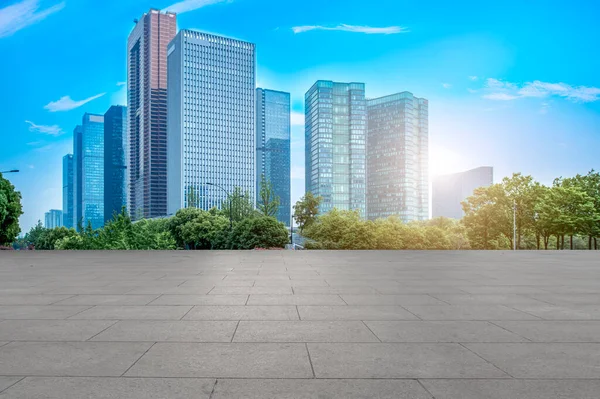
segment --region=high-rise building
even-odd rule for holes
[[[62,211],[63,213],[62,218],[64,227],[70,228],[74,227],[73,223],[74,217],[73,218],[74,182],[73,154],[68,154],[63,157],[62,173],[63,171],[62,180],[62,193],[63,207]]]
[[[181,30],[168,47],[168,213],[172,214],[181,208],[196,207],[203,209],[217,208],[236,187],[249,194],[253,203],[255,196],[255,44],[188,30]]]
[[[79,231],[82,221],[82,142],[82,126],[80,125],[75,127],[73,134],[73,211],[72,215],[73,221],[73,227]]]
[[[120,213],[123,207],[127,206],[126,179],[126,172],[127,168],[126,157],[127,131],[126,127],[127,119],[127,108],[123,106],[111,106],[104,116],[104,221],[112,219],[114,213]]]
[[[52,229],[63,226],[63,212],[60,210],[51,209],[50,211],[45,213],[45,222],[44,227],[48,229]]]
[[[306,190],[324,198],[319,210],[321,214],[336,208],[343,210],[358,210],[363,218],[366,214],[366,162],[365,158],[366,134],[366,112],[365,85],[361,83],[340,83],[329,81],[317,81],[305,95],[306,110],[305,137],[305,174]]]
[[[83,118],[81,129],[82,134],[81,169],[81,193],[82,225],[85,229],[90,222],[93,229],[96,229],[104,225],[104,116],[86,113]]]
[[[129,187],[128,197],[130,214],[134,218],[163,216],[167,214],[167,46],[176,34],[176,15],[172,13],[162,13],[158,10],[152,9],[144,15],[136,24],[128,39],[128,111],[129,161],[128,165]]]
[[[367,198],[368,219],[384,218],[391,215],[395,215],[405,222],[429,219],[428,116],[428,100],[414,97],[412,93],[403,92],[367,101],[368,117],[367,148]]]
[[[446,217],[456,219],[461,219],[464,215],[461,202],[473,194],[474,190],[480,187],[487,187],[493,185],[493,167],[481,167],[459,173],[434,177],[432,185],[432,211],[433,217]]]
[[[280,204],[277,219],[285,224],[290,225],[291,200],[290,195],[290,170],[291,166],[290,141],[291,137],[290,124],[290,93],[258,88],[256,92],[256,183],[257,204],[260,200],[259,196],[262,176],[272,185],[274,193],[279,198]]]

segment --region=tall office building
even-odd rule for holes
[[[432,211],[433,217],[446,217],[456,219],[461,219],[464,215],[461,202],[473,194],[474,190],[480,187],[487,187],[493,185],[493,167],[481,167],[459,173],[434,177],[432,185]]]
[[[62,225],[65,227],[70,228],[74,227],[73,222],[73,217],[74,181],[73,154],[68,154],[63,157],[63,163],[62,167],[63,171],[62,182],[63,217],[62,215],[63,221]]]
[[[81,195],[82,225],[85,229],[90,222],[93,229],[96,229],[104,225],[104,116],[86,113],[83,118],[81,129],[82,142],[81,147]]]
[[[319,210],[321,214],[336,208],[343,210],[358,210],[363,218],[366,214],[366,172],[365,168],[366,118],[365,84],[361,83],[340,83],[329,81],[317,81],[306,94],[305,99],[306,106],[305,139],[305,174],[306,190],[324,198]]]
[[[126,201],[127,197],[126,190],[126,174],[127,166],[126,161],[127,127],[127,108],[123,106],[111,106],[104,116],[104,221],[112,219],[114,213],[120,213],[123,207],[127,205]]]
[[[261,179],[264,175],[266,180],[272,184],[273,190],[280,202],[277,219],[289,226],[291,206],[290,201],[290,164],[291,160],[290,147],[291,132],[290,127],[290,93],[258,88],[256,92],[256,183],[257,204],[260,200],[259,196]]]
[[[58,210],[53,209],[48,212],[45,213],[45,222],[44,227],[48,229],[52,229],[63,226],[63,212],[60,210]]]
[[[255,196],[255,44],[188,30],[181,30],[168,47],[168,213],[173,214],[180,208],[195,207],[206,209],[219,206],[237,186],[249,194],[253,203]]]
[[[72,224],[74,228],[78,230],[82,221],[82,126],[80,125],[75,127],[73,134],[73,210],[72,217],[73,219]]]
[[[130,213],[133,218],[165,216],[167,212],[167,46],[176,34],[176,15],[172,13],[163,14],[158,10],[152,9],[139,20],[128,38],[128,115],[129,157],[129,191],[128,196]]]
[[[403,92],[367,101],[368,117],[367,148],[367,198],[368,219],[386,218],[391,215],[395,215],[405,222],[429,219],[428,120],[428,100],[414,97],[410,92]]]

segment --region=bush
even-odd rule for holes
[[[229,220],[220,214],[219,210],[213,209],[206,211],[194,208],[180,209],[171,219],[166,222],[165,226],[174,238],[178,247],[189,249],[209,249],[213,248],[213,243],[218,236],[229,227]]]
[[[77,236],[77,232],[73,229],[68,229],[65,227],[59,227],[52,229],[46,229],[42,231],[37,240],[36,249],[43,250],[55,250],[57,242],[65,238]]]
[[[289,237],[288,232],[284,224],[278,221],[273,217],[261,216],[243,219],[241,222],[236,223],[231,233],[225,230],[215,237],[215,248],[226,249],[244,249],[267,248],[284,248],[289,241]]]

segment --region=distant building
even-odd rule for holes
[[[62,173],[63,171],[62,180],[62,192],[63,208],[62,213],[63,226],[69,228],[74,227],[73,223],[74,221],[73,213],[74,197],[74,179],[73,156],[72,154],[68,154],[63,157]]]
[[[50,229],[52,229],[63,226],[63,212],[60,210],[54,210],[54,209],[47,212],[45,214],[45,222],[44,227]]]
[[[464,215],[461,202],[473,194],[474,190],[480,187],[485,187],[493,185],[493,167],[480,167],[468,171],[442,176],[438,176],[433,179],[432,190],[433,194],[432,205],[432,211],[433,217],[446,217],[456,219],[461,219]]]
[[[264,174],[267,181],[271,183],[274,191],[280,202],[277,219],[286,225],[290,225],[291,200],[290,195],[291,152],[290,143],[290,93],[257,88],[256,93],[256,181],[257,205],[260,200],[259,196],[261,178]]]
[[[362,217],[366,217],[366,118],[365,83],[341,83],[329,81],[317,81],[305,95],[305,178],[306,190],[324,198],[319,210],[321,214],[336,208],[343,210],[358,210]]]
[[[127,165],[126,161],[127,129],[127,108],[123,106],[111,106],[104,116],[104,220],[108,221],[112,218],[114,213],[120,213],[123,207],[127,207],[126,177]]]
[[[79,231],[79,228],[82,221],[82,154],[82,126],[79,125],[75,127],[73,134],[73,209],[73,227]]]
[[[255,202],[255,72],[255,44],[190,30],[181,30],[169,45],[168,58],[168,213],[172,214],[181,208],[196,207],[203,209],[218,207],[237,186],[249,194],[251,202]]]
[[[82,142],[81,147],[81,211],[82,225],[85,229],[90,222],[93,229],[96,229],[104,225],[104,116],[86,113],[83,118],[81,129]]]
[[[167,211],[167,46],[176,34],[176,15],[172,13],[162,13],[158,10],[152,9],[141,17],[128,38],[128,114],[129,150],[128,172],[129,180],[128,195],[130,215],[134,218],[151,218],[166,215]]]
[[[403,92],[367,101],[368,117],[367,146],[367,207],[368,219],[386,218],[391,215],[396,215],[405,222],[429,219],[428,116],[428,100],[414,97],[412,93]]]

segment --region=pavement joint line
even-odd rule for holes
[[[417,317],[418,320],[423,321],[433,321],[431,320],[427,320],[423,319],[416,314],[412,312],[404,306],[400,305],[395,305],[398,306],[414,316]]]
[[[45,306],[54,305],[62,301],[73,298],[79,295],[72,295],[65,298],[63,298],[54,302],[52,302],[46,305],[42,305],[40,306]]]
[[[445,303],[449,305],[453,305],[449,302],[444,300],[437,297],[434,294],[428,293],[426,294],[424,295],[426,295],[433,298],[437,300]]]
[[[531,313],[522,310],[515,307],[513,307],[517,305],[508,306],[510,305],[500,305],[514,310],[515,310],[528,315],[536,318],[536,320],[530,320],[533,321],[549,321],[553,319],[545,319],[541,317]],[[509,321],[520,321],[518,320],[506,320]],[[569,319],[564,319],[567,320],[571,320]],[[551,306],[555,306],[557,305],[553,305]],[[600,318],[597,319],[598,320],[600,320]],[[592,319],[592,320],[596,320],[596,319]],[[580,319],[575,319],[578,320]]]
[[[305,343],[305,347],[307,352],[308,358],[312,373],[313,377],[313,379],[315,379],[317,378],[316,375],[312,361],[309,349],[308,348],[308,343]]]
[[[116,321],[104,329],[86,340],[84,341],[86,342],[90,341],[97,336],[110,328],[115,325],[122,320],[116,320]]]
[[[522,335],[508,329],[498,324],[497,324],[493,321],[487,321],[487,323],[498,327],[506,331],[516,335],[530,342],[536,342]],[[537,321],[533,320],[536,322],[539,322]]]
[[[420,379],[416,379],[416,382],[430,395],[432,399],[436,399],[434,395],[427,389]]]
[[[139,305],[142,306],[146,306],[148,305],[160,297],[163,294],[160,294],[148,302],[143,305]],[[155,294],[150,294],[153,295],[157,295]],[[135,306],[134,304],[133,306]]]
[[[348,304],[343,298],[341,295],[342,294],[335,294],[346,304],[344,305],[348,305]]]
[[[189,313],[194,309],[196,305],[192,305],[194,306],[191,306],[189,310],[179,319],[179,321],[183,321],[185,317]]]
[[[216,378],[212,388],[211,392],[209,396],[209,399],[212,399],[216,389],[217,384],[219,380],[220,379]]]
[[[155,345],[156,345],[157,342],[155,342],[151,345],[150,345],[148,349],[132,364],[122,373],[120,377],[123,377],[140,359]]]
[[[93,305],[89,307],[65,318],[61,319],[54,319],[57,320],[70,320],[71,318],[76,316],[80,314],[97,306],[98,305]]]
[[[383,342],[373,331],[367,324],[364,320],[361,320],[361,321],[365,326],[375,337],[376,338],[380,341],[379,342],[383,343]]]
[[[488,360],[483,357],[474,351],[465,346],[463,343],[459,343],[457,344],[464,348],[495,368],[504,373],[513,379],[517,379],[515,377],[506,371],[495,365],[495,364]]]
[[[160,294],[159,296],[155,298],[151,301],[149,302],[145,305],[142,306],[155,306],[157,305],[153,305],[151,304],[166,294]],[[128,305],[131,306],[137,306],[135,305]],[[126,305],[121,305],[124,306],[128,306]]]
[[[15,382],[12,384],[11,384],[3,389],[0,389],[0,394],[1,394],[12,387],[24,380],[28,376],[23,376],[23,377],[19,379]]]
[[[238,328],[241,322],[241,320],[237,322],[236,326],[231,338],[230,343],[233,343],[234,338],[236,334]]]
[[[302,321],[299,311],[298,305],[295,305],[296,310],[298,315],[299,321]]]

